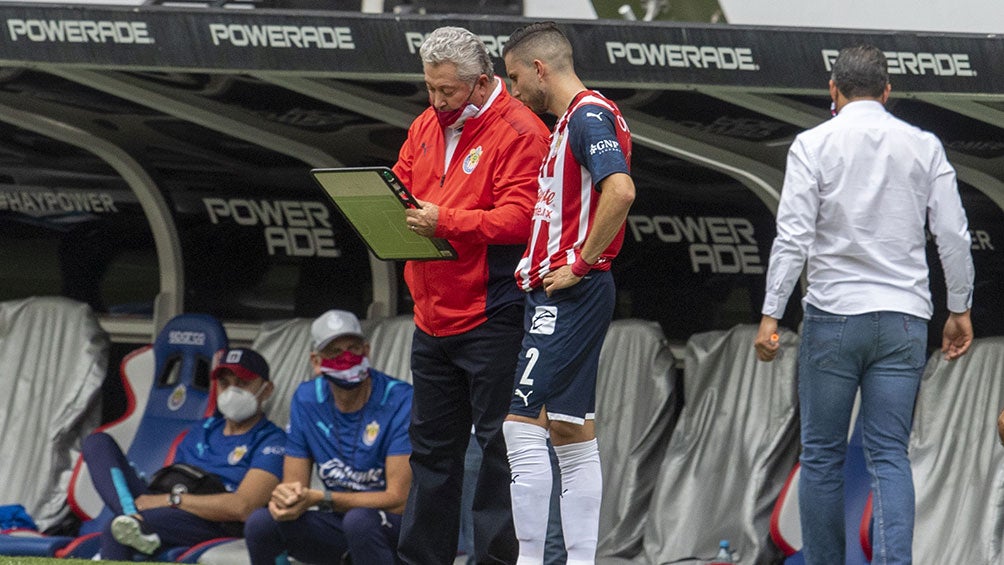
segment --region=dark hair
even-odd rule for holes
[[[833,64],[831,77],[840,93],[849,99],[861,97],[868,97],[877,98],[882,96],[889,81],[887,61],[883,51],[872,45],[863,44],[842,49]]]
[[[502,54],[503,58],[518,51],[519,55],[512,55],[524,59],[528,57],[546,60],[552,64],[561,67],[572,65],[572,50],[571,45],[566,36],[553,21],[532,23],[517,29],[510,35],[503,48]],[[523,62],[529,63],[528,59]]]

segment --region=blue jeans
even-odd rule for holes
[[[873,494],[873,565],[911,564],[914,515],[914,492],[908,449],[914,405],[926,361],[927,321],[912,315],[893,312],[877,312],[848,316],[834,315],[807,304],[804,318],[799,357],[799,392],[802,446],[799,497],[804,556],[808,565],[845,564],[844,482],[843,471],[851,415],[857,389],[861,391],[862,441]]]

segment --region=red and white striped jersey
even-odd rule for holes
[[[575,262],[591,228],[600,194],[596,185],[612,173],[630,173],[631,139],[630,132],[617,106],[596,91],[586,90],[576,95],[566,111],[557,122],[551,135],[549,152],[539,171],[537,201],[533,211],[531,233],[527,248],[515,274],[519,286],[526,291],[539,287],[542,279],[548,272]],[[611,261],[620,250],[624,235],[624,225],[593,267],[597,270],[609,270]]]

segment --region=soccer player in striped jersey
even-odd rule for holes
[[[553,22],[534,23],[514,31],[502,53],[514,96],[536,112],[549,112],[559,117],[551,136],[549,153],[539,169],[538,192],[528,247],[516,271],[517,282],[527,294],[524,337],[509,415],[503,427],[510,464],[513,517],[520,546],[518,565],[542,564],[552,477],[546,442],[549,432],[561,469],[561,518],[569,565],[594,563],[597,543],[602,481],[594,423],[596,374],[600,349],[614,309],[615,292],[610,267],[621,246],[627,214],[636,194],[630,171],[631,139],[628,127],[615,104],[597,92],[586,88],[574,71],[571,43]]]

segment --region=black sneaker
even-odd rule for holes
[[[144,554],[150,555],[160,547],[161,541],[158,534],[144,531],[144,524],[141,520],[129,515],[119,515],[111,522],[111,532],[114,539],[121,544],[131,547]]]

